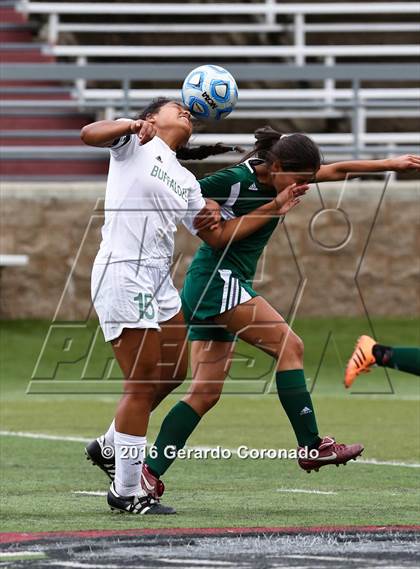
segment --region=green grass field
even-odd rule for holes
[[[117,398],[114,381],[110,390],[105,379],[95,384],[96,394],[75,394],[83,380],[71,385],[74,393],[69,395],[68,380],[80,377],[84,362],[75,358],[59,366],[49,394],[25,393],[48,328],[48,322],[32,321],[3,322],[1,337],[1,385],[2,531],[32,531],[152,527],[202,527],[412,524],[419,523],[419,470],[407,465],[419,462],[420,400],[420,378],[392,371],[389,376],[394,394],[383,370],[378,369],[357,381],[352,394],[342,388],[343,367],[357,336],[366,330],[366,321],[359,319],[309,319],[296,322],[295,329],[306,342],[305,367],[310,386],[316,379],[313,395],[322,434],[332,434],[340,441],[365,443],[364,459],[402,463],[398,466],[352,462],[344,468],[326,467],[310,475],[299,469],[295,462],[283,460],[243,460],[234,457],[228,460],[179,460],[166,474],[165,502],[178,508],[178,516],[163,518],[111,515],[103,497],[79,494],[73,492],[104,492],[108,489],[105,476],[85,460],[81,442],[25,438],[11,435],[4,432],[25,432],[88,438],[102,433],[112,419]],[[274,393],[263,394],[271,377],[272,361],[244,344],[237,346],[242,358],[234,365],[223,400],[203,421],[190,440],[190,445],[217,446],[234,449],[241,445],[258,448],[295,448],[294,436]],[[382,342],[399,345],[420,345],[419,331],[415,320],[404,319],[392,320],[374,320],[375,332]],[[164,401],[152,416],[148,437],[152,443],[164,415],[179,396],[174,395]],[[90,363],[91,369],[102,369],[110,349],[101,341]],[[44,356],[41,367],[54,369],[54,345]],[[303,490],[325,492],[330,494],[302,493]],[[324,350],[329,333],[333,333],[328,347]],[[89,331],[81,331],[80,343]]]

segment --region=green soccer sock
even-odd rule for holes
[[[281,403],[288,417],[296,436],[299,446],[316,447],[321,439],[318,435],[318,430],[313,406],[310,394],[307,389],[304,373],[302,369],[275,372],[278,395]]]
[[[156,475],[162,476],[171,465],[175,458],[168,458],[165,454],[165,450],[170,448],[171,454],[184,447],[187,440],[198,424],[201,418],[192,407],[183,401],[180,401],[171,409],[164,419],[154,445],[152,456],[148,456],[145,462]]]
[[[397,369],[397,370],[417,375],[420,375],[420,348],[412,347],[393,347],[377,344],[372,348],[372,353],[376,360],[376,362],[379,366]]]

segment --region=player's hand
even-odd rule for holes
[[[139,119],[134,121],[132,121],[130,127],[132,134],[136,134],[139,140],[139,144],[145,144],[151,140],[155,136],[157,131],[153,124],[147,121]]]
[[[287,187],[277,195],[274,201],[278,210],[277,212],[279,215],[283,215],[293,207],[300,202],[299,197],[304,195],[309,189],[309,185],[305,184],[297,185],[296,183]]]
[[[278,210],[278,215],[284,215],[290,211],[293,208],[299,204],[301,200],[298,198],[294,198],[294,197],[290,199]]]
[[[219,224],[221,220],[220,207],[218,203],[213,200],[206,199],[206,206],[203,207],[194,219],[193,225],[195,229],[199,232],[203,230],[208,229],[212,230],[216,228]]]
[[[395,171],[405,171],[409,170],[420,171],[420,155],[413,155],[407,154],[409,155],[405,155],[389,159],[389,169]]]

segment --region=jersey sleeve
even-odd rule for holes
[[[234,185],[241,181],[240,178],[234,168],[228,168],[215,173],[215,174],[208,176],[199,180],[200,188],[201,186],[202,195],[206,198],[212,199],[222,205],[228,200],[231,195],[232,187]]]
[[[117,160],[123,160],[127,158],[133,151],[137,142],[137,136],[128,134],[114,140],[109,148],[111,156]],[[117,121],[131,121],[131,119],[121,118]]]
[[[196,235],[197,231],[195,230],[193,225],[195,217],[199,212],[206,204],[202,194],[199,182],[196,179],[195,182],[191,188],[189,193],[187,209],[188,208],[185,216],[182,221],[185,226],[191,234]]]

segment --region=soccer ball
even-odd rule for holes
[[[238,96],[237,86],[234,78],[227,70],[219,66],[213,65],[204,65],[196,68],[190,72],[184,81],[182,88],[182,100],[195,118],[210,120],[219,120],[226,117],[232,111],[236,104]]]

